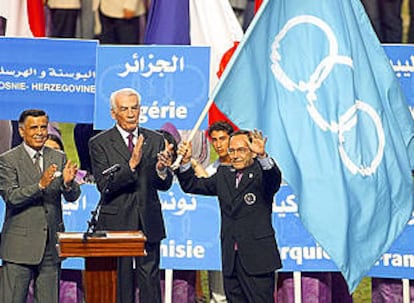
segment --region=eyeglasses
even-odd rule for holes
[[[233,155],[237,152],[238,154],[242,154],[243,155],[249,152],[249,148],[243,147],[241,147],[236,149],[230,148],[228,149],[228,153],[229,155]]]

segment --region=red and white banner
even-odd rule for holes
[[[4,0],[0,2],[0,15],[6,19],[6,27],[5,36],[12,37],[45,37],[45,21],[44,10],[42,0]]]
[[[231,56],[232,53],[243,36],[242,28],[235,15],[228,0],[190,0],[190,35],[191,45],[200,46],[211,46],[210,76],[210,94],[218,81],[218,79]],[[213,104],[209,112],[209,124],[219,120],[228,120]]]

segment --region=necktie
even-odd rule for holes
[[[127,138],[128,140],[128,148],[130,152],[131,154],[134,148],[134,144],[133,141],[134,135],[131,133],[130,133]]]
[[[41,155],[40,152],[36,152],[35,156],[34,154],[34,160],[35,158],[34,163],[35,167],[38,171],[40,174],[42,171],[40,164],[40,159]]]
[[[236,188],[238,188],[238,186],[242,178],[243,172],[241,171],[237,171],[236,174]]]

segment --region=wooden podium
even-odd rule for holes
[[[98,236],[84,238],[84,233],[74,232],[57,233],[58,237],[58,249],[60,257],[85,257],[85,263],[84,284],[86,303],[116,303],[117,267],[117,257],[128,256],[146,256],[145,245],[146,238],[141,231],[106,231]]]

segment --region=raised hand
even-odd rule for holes
[[[70,161],[72,160],[67,160],[67,161],[63,170],[63,179],[64,185],[67,185],[71,183],[74,179],[78,170],[77,164]]]
[[[167,144],[165,150],[161,152],[160,151],[157,155],[158,160],[156,166],[157,170],[163,170],[167,167],[169,167],[172,165],[172,161],[174,149],[174,145],[172,144]]]
[[[185,164],[191,161],[192,153],[192,146],[191,142],[183,141],[178,147],[177,154],[182,156],[182,159],[181,164]]]
[[[265,144],[266,146],[267,138],[264,138],[262,132],[255,129],[255,130],[250,132],[249,134],[250,140],[249,147],[251,151],[255,153],[260,157],[266,157]]]
[[[140,162],[142,158],[142,147],[144,142],[144,138],[142,134],[141,133],[138,137],[136,144],[132,152],[131,157],[129,161],[129,165],[131,169],[131,170],[135,170],[135,169],[138,165]]]
[[[57,168],[57,164],[53,164],[50,166],[44,171],[42,176],[39,182],[39,185],[40,189],[44,189],[48,187],[56,177]]]

